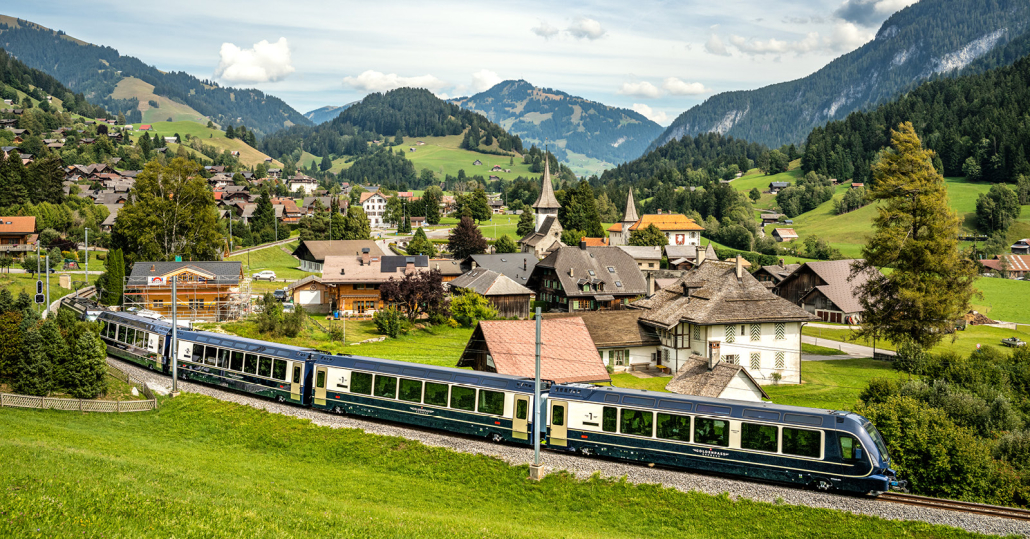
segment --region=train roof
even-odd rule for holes
[[[305,361],[314,357],[317,351],[311,348],[303,347],[271,342],[225,334],[194,330],[178,330],[178,338],[196,342],[237,349],[239,350],[277,356],[300,361]]]
[[[784,405],[772,403],[710,398],[705,397],[612,387],[594,386],[583,384],[564,384],[551,387],[549,398],[593,402],[601,404],[618,404],[668,410],[672,412],[693,412],[714,415],[724,415],[734,418],[750,418],[817,427],[829,427],[835,423],[834,418],[842,418],[850,416],[860,420],[865,420],[852,412]]]
[[[503,390],[530,393],[534,391],[534,379],[510,375],[431,365],[352,355],[326,355],[318,357],[316,363],[344,368],[355,369],[404,376],[408,376],[446,382],[475,385]],[[548,386],[554,387],[551,381],[541,380],[541,392],[546,394]]]
[[[157,333],[165,333],[171,331],[171,324],[167,322],[161,321],[121,312],[103,311],[98,317],[98,319],[105,320],[109,320],[125,326],[138,328]]]

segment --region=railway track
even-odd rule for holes
[[[968,502],[951,500],[890,492],[878,495],[877,500],[921,507],[941,509],[1017,520],[1030,521],[1030,510]]]

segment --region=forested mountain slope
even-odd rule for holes
[[[37,101],[48,111],[52,106],[48,103],[44,105],[47,95],[52,96],[60,100],[64,111],[76,113],[89,118],[104,117],[108,115],[104,108],[88,102],[82,94],[75,94],[56,79],[38,70],[30,68],[23,63],[9,55],[6,51],[0,50],[0,95],[4,99],[14,99],[18,97],[17,91],[21,91]]]
[[[0,16],[0,46],[27,65],[51,75],[75,92],[82,93],[94,103],[104,106],[113,113],[122,112],[131,120],[139,121],[132,112],[138,110],[140,103],[135,99],[116,99],[111,96],[117,84],[126,78],[134,77],[154,86],[153,93],[187,105],[222,126],[243,124],[260,135],[270,133],[295,124],[311,125],[310,121],[281,100],[257,90],[222,87],[211,81],[203,81],[184,72],[163,72],[131,56],[122,56],[113,48],[86,43],[56,31],[26,21]]]
[[[488,90],[475,95],[451,100],[464,108],[481,113],[513,134],[520,135],[525,142],[542,146],[546,138],[551,142],[550,148],[559,159],[565,160],[569,151],[615,165],[637,158],[662,130],[661,126],[632,110],[608,106],[552,89],[536,87],[525,80],[509,80],[498,84]]]
[[[1030,19],[1030,4],[1024,0],[922,0],[892,15],[881,27],[873,41],[835,60],[816,72],[804,78],[752,90],[720,93],[682,114],[648,147],[652,149],[674,138],[708,132],[716,132],[775,147],[801,141],[813,128],[891,99],[921,81],[936,77],[958,75],[961,69],[1026,33]],[[995,65],[1013,61],[1012,56],[997,55],[991,57]]]

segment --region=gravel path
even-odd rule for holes
[[[686,492],[695,491],[716,495],[727,493],[733,498],[741,497],[759,501],[826,508],[896,520],[914,520],[961,528],[968,531],[989,534],[1030,536],[1030,522],[974,515],[937,509],[920,508],[893,503],[829,494],[806,490],[702,475],[610,460],[583,457],[545,451],[540,455],[547,471],[566,470],[584,479],[597,472],[606,477],[618,478],[624,476],[632,483],[660,484]],[[371,434],[403,437],[432,446],[443,447],[462,452],[494,456],[514,465],[530,464],[533,458],[532,448],[493,444],[475,439],[345,416],[333,415],[309,409],[286,405],[193,383],[179,382],[180,391],[192,392],[285,415],[309,419],[315,424],[337,428],[357,428]],[[164,390],[170,388],[171,378],[113,358],[119,366],[152,386]]]

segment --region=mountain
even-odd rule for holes
[[[220,86],[213,81],[201,80],[184,72],[163,72],[134,57],[121,55],[111,47],[93,45],[31,22],[0,15],[0,46],[30,67],[38,69],[54,77],[72,90],[115,113],[123,111],[131,122],[196,119],[203,117],[223,126],[244,124],[261,136],[293,125],[311,125],[310,121],[281,100],[255,89],[240,89]]]
[[[890,16],[880,28],[874,40],[828,64],[818,71],[804,78],[752,90],[720,93],[681,114],[647,149],[653,149],[675,138],[709,132],[725,134],[774,147],[802,141],[813,128],[846,116],[853,111],[868,109],[897,96],[926,79],[956,76],[961,69],[1025,33],[1030,19],[1030,4],[1023,0],[922,0]],[[1000,57],[995,61],[1011,63],[1015,58]]]
[[[40,71],[27,66],[0,49],[0,95],[5,99],[17,100],[22,105],[26,96],[38,107],[46,111],[61,110],[78,114],[90,118],[107,117],[108,113],[104,108],[90,103],[80,94],[76,95],[54,78]],[[53,101],[48,101],[46,96],[52,96]]]
[[[322,107],[308,112],[303,115],[313,123],[317,125],[330,121],[335,118],[347,108],[355,104],[357,102],[353,102],[342,106],[335,106],[331,105]]]
[[[509,80],[498,84],[488,90],[470,97],[456,98],[451,101],[464,108],[478,112],[530,143],[542,146],[546,138],[550,141],[552,151],[563,161],[575,161],[575,153],[597,161],[593,167],[598,173],[606,165],[616,165],[638,157],[662,130],[661,126],[632,110],[612,107],[548,88],[539,88],[523,80]]]

